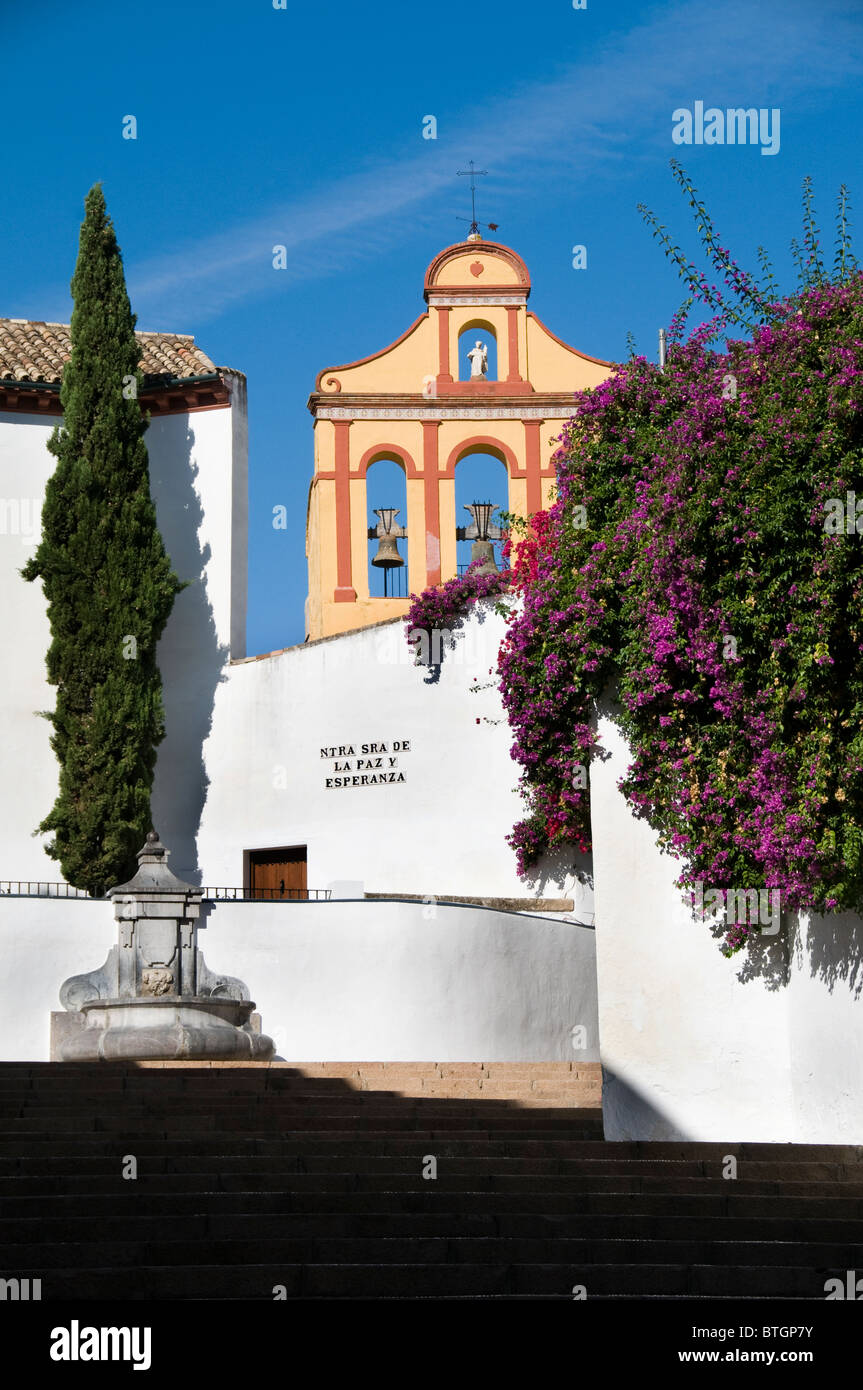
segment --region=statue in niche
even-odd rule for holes
[[[472,380],[487,375],[488,360],[487,357],[487,345],[483,344],[478,339],[474,347],[466,354],[471,365],[470,375]]]

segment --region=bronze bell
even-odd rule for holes
[[[375,509],[375,514],[381,519],[375,531],[370,532],[370,538],[376,535],[379,540],[378,550],[371,562],[374,566],[386,569],[390,569],[403,566],[405,562],[398,550],[397,538],[406,534],[402,527],[395,525],[394,521],[399,509],[389,508]]]
[[[483,562],[476,573],[480,574],[497,573],[498,569],[494,554],[493,540],[501,539],[503,533],[500,527],[491,522],[491,515],[499,509],[494,503],[476,503],[464,505],[471,515],[471,524],[467,527],[456,529],[457,541],[469,540],[473,542],[471,553],[471,564],[479,560]]]
[[[404,565],[404,561],[398,552],[397,541],[395,537],[389,537],[385,536],[379,540],[378,550],[371,562],[373,566],[384,568],[392,568]]]

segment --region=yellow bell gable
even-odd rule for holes
[[[573,412],[573,394],[606,378],[611,363],[583,354],[560,340],[527,308],[531,282],[525,262],[511,248],[476,237],[440,251],[427,270],[424,286],[427,309],[393,344],[356,362],[321,370],[308,404],[314,418],[315,466],[309,494],[306,552],[309,566],[308,637],[313,640],[407,613],[409,599],[372,597],[368,587],[366,473],[380,459],[394,460],[406,473],[408,588],[415,593],[456,575],[455,467],[464,456],[481,451],[499,458],[508,472],[508,510],[527,516],[546,506],[554,476],[551,460],[562,424]],[[460,335],[476,329],[475,348],[459,360]],[[491,337],[497,348],[497,375],[489,376],[486,346]]]

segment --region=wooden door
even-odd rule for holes
[[[297,846],[254,851],[249,851],[249,896],[255,898],[278,899],[307,899],[307,851],[305,846]]]

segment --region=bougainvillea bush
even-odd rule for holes
[[[707,347],[716,331],[706,326],[685,343],[674,342],[664,371],[639,357],[615,368],[605,383],[581,394],[557,457],[557,499],[541,522],[499,662],[503,697],[514,736],[513,755],[521,765],[527,814],[511,835],[522,873],[557,842],[589,849],[590,819],[585,770],[597,751],[592,714],[602,693],[614,692],[634,759],[620,789],[681,863],[680,888],[780,889],[783,908],[824,910],[863,907],[863,539],[853,522],[863,531],[863,277],[856,271],[839,283],[817,283],[772,308],[768,322],[722,352]],[[742,925],[725,938],[728,953],[742,946],[749,929]]]

